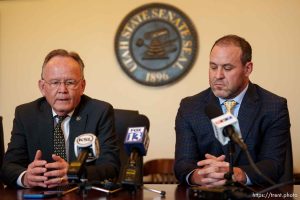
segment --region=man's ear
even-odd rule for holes
[[[84,79],[80,81],[82,82],[80,83],[81,85],[82,95],[84,92],[86,84],[86,80]]]
[[[253,64],[251,61],[246,63],[244,68],[245,70],[245,76],[249,77],[252,72],[253,68]]]
[[[42,93],[43,96],[45,96],[45,81],[43,80],[39,80],[38,83],[39,88],[41,93]]]

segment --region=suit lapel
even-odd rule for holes
[[[244,97],[241,105],[239,110],[238,119],[242,137],[245,142],[246,143],[250,130],[258,113],[260,107],[259,98],[258,94],[257,94],[255,86],[251,83],[249,83],[249,86],[247,91]],[[240,147],[236,148],[236,152],[234,157],[235,161],[239,155],[241,151]]]
[[[76,108],[71,118],[70,123],[69,143],[69,161],[77,160],[76,159],[76,158],[74,150],[74,142],[76,137],[86,132],[86,126],[88,118],[88,114],[83,110],[84,106],[83,105],[85,101],[84,101],[82,97],[80,105]]]
[[[221,113],[222,113],[222,109],[218,98],[214,95],[212,91],[211,90],[206,101],[206,103],[205,107],[209,105],[210,104],[218,108],[220,112]],[[222,145],[216,138],[214,134],[213,128],[211,124],[211,132],[213,139],[214,137],[215,143],[214,147],[216,150],[216,152],[220,152],[220,156],[222,154],[227,155],[228,149],[227,150],[227,145],[225,146]]]
[[[49,161],[53,159],[52,158],[51,156],[53,153],[53,138],[54,122],[50,105],[45,101],[41,103],[40,107],[41,111],[41,116],[39,117],[37,117],[38,122],[37,124],[38,130],[37,132],[39,135],[40,146],[42,147],[42,151],[43,159],[45,159]]]

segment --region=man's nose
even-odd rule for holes
[[[216,78],[221,79],[219,78],[224,78],[224,69],[222,67],[218,67],[216,71]]]
[[[66,91],[67,89],[66,83],[62,81],[62,83],[61,81],[58,87],[58,90],[61,91]]]

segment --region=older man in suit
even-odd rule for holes
[[[229,171],[228,152],[227,146],[222,146],[220,142],[215,138],[212,126],[209,118],[205,113],[206,105],[213,104],[218,107],[221,111],[225,112],[225,103],[234,100],[235,104],[232,110],[233,114],[238,118],[242,136],[255,163],[262,173],[274,181],[277,181],[284,171],[284,163],[288,141],[290,137],[290,125],[289,116],[286,99],[278,96],[250,82],[249,77],[253,69],[252,56],[252,50],[250,44],[244,39],[235,35],[227,35],[216,41],[211,50],[209,68],[209,78],[210,88],[195,95],[182,99],[176,118],[176,140],[175,163],[175,173],[180,182],[192,185],[199,185],[209,187],[224,185],[226,182],[223,175]],[[248,162],[246,155],[237,147],[234,158],[233,180],[246,184],[267,184],[266,180],[257,175]]]
[[[67,173],[69,165],[68,162],[74,161],[76,158],[74,151],[74,141],[76,137],[84,133],[93,133],[99,141],[101,152],[99,158],[88,164],[86,168],[88,180],[101,180],[118,177],[119,168],[119,149],[116,142],[117,140],[114,131],[114,118],[112,106],[108,103],[83,95],[86,83],[84,77],[84,63],[78,54],[61,49],[51,51],[46,57],[42,69],[41,79],[38,84],[43,97],[32,102],[21,105],[16,108],[11,139],[6,152],[2,169],[3,176],[5,183],[14,186],[30,188],[40,186],[38,187],[50,188],[67,184],[68,180]],[[62,136],[56,136],[59,132]],[[57,144],[62,143],[62,147]]]

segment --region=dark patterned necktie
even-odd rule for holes
[[[232,112],[234,107],[237,103],[237,102],[233,100],[228,100],[230,101],[225,101],[224,104],[226,108],[226,113],[234,114],[232,113],[234,112]]]
[[[67,161],[66,151],[65,142],[64,134],[61,127],[62,121],[68,116],[55,116],[58,118],[58,122],[55,127],[54,130],[54,153],[62,158],[66,161]]]

